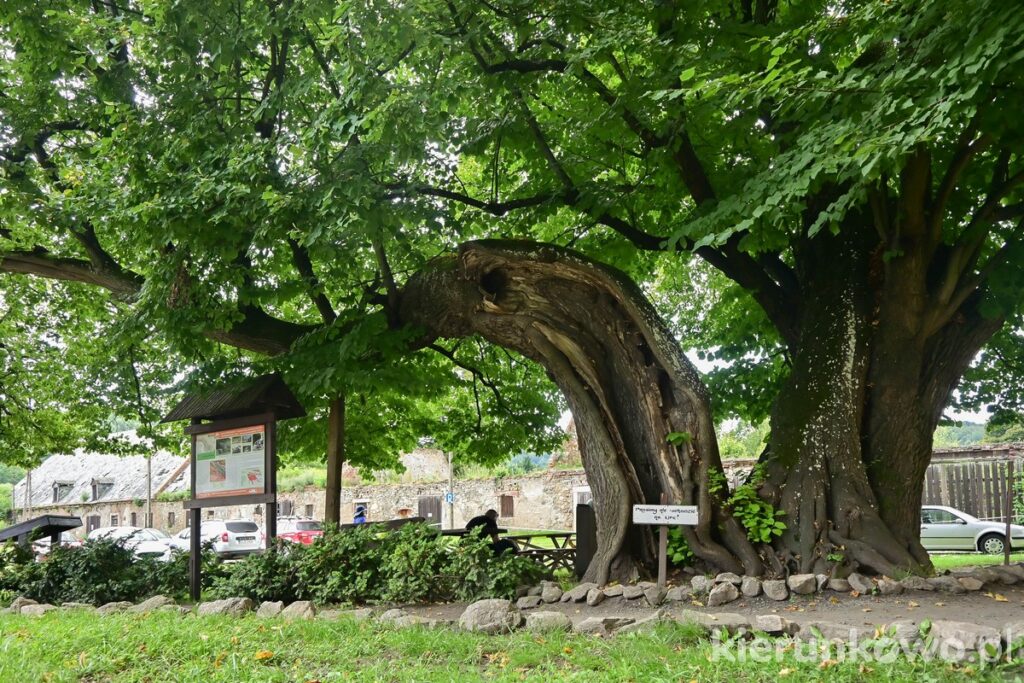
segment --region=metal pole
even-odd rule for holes
[[[1012,459],[1007,461],[1007,478],[1005,508],[1005,518],[1006,522],[1004,550],[1004,565],[1010,565],[1010,560],[1012,539],[1011,530],[1011,524],[1013,517],[1014,475],[1014,463]]]
[[[447,504],[448,512],[449,529],[454,529],[454,498],[453,477],[452,454],[447,452],[448,468],[448,493],[451,496]]]
[[[658,562],[658,578],[657,583],[658,587],[664,588],[667,580],[667,553],[668,531],[668,526],[662,525],[659,529]],[[667,493],[661,492],[660,501],[662,505],[667,504]]]

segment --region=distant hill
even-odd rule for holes
[[[979,444],[984,440],[986,428],[985,424],[972,422],[963,422],[951,425],[941,425],[935,430],[933,448],[937,449],[961,447]]]

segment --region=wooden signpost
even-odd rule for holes
[[[660,588],[665,586],[667,577],[667,555],[668,527],[672,525],[695,526],[698,522],[698,506],[685,505],[668,505],[664,504],[668,497],[663,493],[660,498],[663,504],[655,505],[637,504],[633,506],[633,524],[659,525],[658,566],[658,577],[657,584]]]
[[[189,514],[190,534],[190,594],[193,600],[199,601],[202,587],[201,574],[202,508],[242,505],[264,505],[267,548],[276,538],[277,498],[276,422],[281,419],[304,416],[305,411],[280,377],[274,373],[205,394],[185,397],[162,422],[190,419],[190,424],[184,430],[191,440],[190,481],[191,498],[182,504]]]

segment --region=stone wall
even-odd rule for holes
[[[462,527],[471,518],[491,508],[512,514],[498,518],[500,526],[512,529],[572,530],[574,526],[573,488],[586,486],[586,478],[581,470],[550,470],[525,476],[482,480],[464,480],[455,482],[454,527]],[[389,485],[367,484],[343,487],[343,515],[351,516],[357,502],[367,504],[369,520],[376,521],[418,515],[424,502],[423,512],[439,509],[443,529],[453,526],[443,497],[447,489],[446,481]],[[143,526],[145,509],[130,501],[109,501],[64,506],[60,505],[31,508],[31,517],[46,514],[67,514],[80,516],[86,525],[88,516],[99,515],[99,526],[131,524],[131,513],[136,513],[136,525]],[[279,493],[278,497],[284,513],[322,519],[324,514],[324,489],[311,487],[304,490]],[[153,505],[154,526],[173,534],[185,528],[187,515],[180,501],[155,501]],[[263,524],[265,507],[246,505],[204,509],[204,519],[248,518]],[[18,509],[17,521],[30,517]],[[84,535],[84,527],[76,535]]]

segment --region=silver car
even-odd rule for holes
[[[264,536],[257,524],[250,520],[204,520],[201,525],[202,542],[212,542],[214,552],[223,559],[239,557],[263,550]],[[190,547],[191,528],[187,527],[171,538],[171,547],[188,553]]]
[[[990,554],[1001,554],[1005,553],[1006,535],[1006,527],[1004,522],[983,521],[962,511],[946,506],[923,506],[921,512],[921,530],[920,537],[923,547],[929,551],[978,551]],[[1011,550],[1024,549],[1024,526],[1011,525]]]

